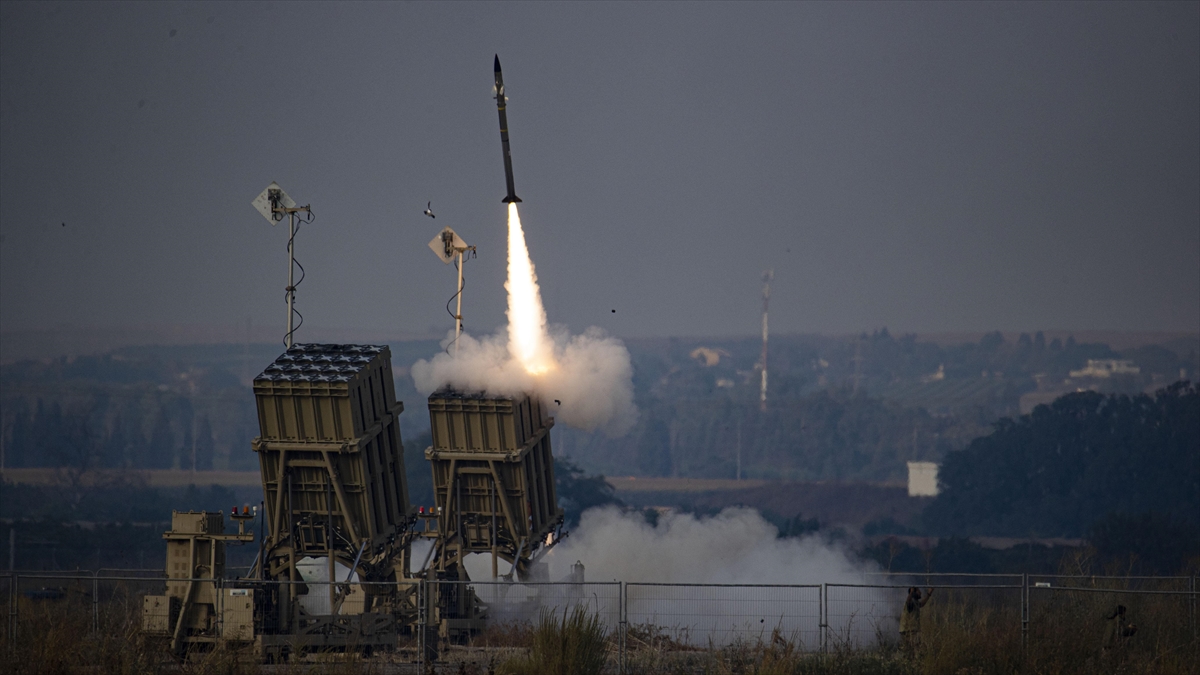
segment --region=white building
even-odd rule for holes
[[[1140,373],[1140,369],[1128,360],[1104,359],[1089,359],[1085,368],[1078,370],[1070,371],[1070,377],[1075,378],[1087,377],[1106,378],[1116,375],[1136,375]]]
[[[908,469],[908,496],[913,497],[934,497],[938,495],[938,463],[923,461],[917,462],[909,461],[907,465]]]

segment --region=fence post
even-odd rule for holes
[[[1194,641],[1197,637],[1197,623],[1196,619],[1197,599],[1196,574],[1190,576],[1190,621]]]
[[[216,615],[215,620],[217,627],[216,633],[219,643],[223,640],[224,634],[224,577],[219,577],[214,579],[214,593],[216,597],[214,598],[216,609],[215,611]]]
[[[820,588],[819,605],[819,625],[821,648],[821,653],[827,653],[828,631],[828,588],[826,583],[822,583]]]
[[[626,643],[627,621],[627,588],[625,582],[621,580],[619,588],[619,606],[618,629],[618,671],[620,675],[624,675],[626,671]]]
[[[1028,574],[1023,572],[1022,577],[1021,602],[1021,629],[1022,653],[1026,652],[1029,617],[1029,591]]]
[[[94,574],[93,581],[93,624],[92,629],[93,633],[98,634],[99,632],[98,609],[98,601],[99,589],[98,576],[99,572],[98,571]]]
[[[18,614],[18,604],[17,600],[19,591],[19,576],[14,572],[11,577],[12,589],[10,596],[9,627],[10,641],[10,650],[15,650],[17,638],[18,628],[17,624],[19,619]]]
[[[427,580],[421,579],[417,584],[418,624],[418,638],[417,642],[418,656],[418,664],[419,672],[424,673],[425,671],[426,624],[427,620],[426,613],[427,595]]]

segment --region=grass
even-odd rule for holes
[[[577,605],[560,619],[554,611],[543,610],[532,632],[532,645],[528,654],[510,659],[502,664],[497,670],[498,675],[599,675],[608,661],[609,636],[608,631],[600,617]]]
[[[1200,673],[1200,642],[1192,636],[1190,596],[1121,593],[1100,583],[1073,588],[1030,589],[1029,631],[1022,636],[1020,611],[1009,590],[941,589],[922,613],[922,647],[912,658],[898,648],[894,622],[857,642],[831,631],[823,654],[777,630],[723,644],[697,639],[686,630],[648,624],[628,626],[624,638],[627,672],[633,675],[1064,675],[1099,673],[1179,675]],[[63,585],[64,597],[52,600],[18,599],[19,631],[14,642],[0,629],[0,674],[25,675],[171,673],[186,675],[238,675],[254,673],[339,673],[362,675],[395,671],[410,654],[379,655],[372,658],[340,654],[318,654],[264,671],[249,651],[216,650],[179,663],[171,657],[162,641],[147,640],[140,634],[142,592],[159,590],[138,582],[102,593],[97,619],[100,630],[94,633],[91,584]],[[496,623],[472,639],[470,645],[447,652],[438,673],[568,674],[591,675],[616,672],[622,642],[598,615],[576,606],[573,610],[543,611],[535,622]],[[1104,619],[1118,603],[1126,605],[1129,620],[1138,625],[1138,633],[1118,648],[1103,650]],[[3,598],[2,609],[7,614],[9,598]]]
[[[922,646],[911,656],[900,649],[897,636],[878,630],[866,645],[830,631],[826,654],[802,650],[797,642],[776,630],[769,636],[735,640],[729,645],[697,645],[687,639],[687,631],[651,626],[631,626],[627,632],[627,671],[632,675],[851,675],[1090,675],[1094,673],[1120,673],[1132,675],[1179,675],[1200,673],[1200,642],[1191,634],[1189,598],[1185,595],[1120,594],[1091,590],[1031,589],[1029,632],[1023,639],[1019,604],[1008,597],[983,590],[942,589],[922,613]],[[1127,605],[1129,619],[1140,627],[1138,633],[1117,649],[1102,649],[1106,617],[1118,603]]]

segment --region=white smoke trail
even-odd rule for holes
[[[546,325],[546,316],[541,299],[535,270],[529,255],[516,203],[509,203],[508,221],[508,278],[504,286],[508,294],[508,322],[509,350],[514,358],[531,374],[539,375],[553,369],[553,355],[550,351]]]
[[[620,341],[604,334],[599,328],[589,328],[581,335],[571,335],[564,329],[549,330],[534,267],[529,255],[516,204],[509,204],[508,296],[508,328],[499,335],[477,339],[465,333],[458,339],[456,355],[442,353],[413,365],[411,371],[417,390],[427,395],[446,385],[459,390],[505,396],[527,393],[539,396],[559,421],[583,431],[601,430],[610,435],[622,435],[636,423],[637,411],[633,401],[632,368],[628,351]]]

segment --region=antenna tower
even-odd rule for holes
[[[768,376],[767,360],[768,356],[768,311],[770,292],[770,283],[773,279],[773,269],[768,269],[763,272],[763,283],[762,298],[763,302],[762,323],[762,343],[761,365],[762,369],[761,376],[760,409],[765,412],[766,408]]]
[[[298,223],[311,223],[314,217],[310,205],[300,206],[273,181],[269,186],[252,201],[252,205],[273,225],[281,221],[286,214],[289,219],[289,237],[287,247],[289,259],[288,283],[285,288],[287,309],[287,330],[284,341],[286,348],[291,348],[295,331],[299,326],[294,324],[294,317],[300,315],[302,325],[303,317],[294,307],[296,286],[304,279],[304,268],[295,260],[294,245]],[[300,280],[294,280],[295,267],[300,267],[301,275]],[[296,219],[299,213],[306,214],[300,220]]]
[[[458,341],[462,331],[462,294],[464,285],[463,272],[463,266],[465,262],[465,256],[468,252],[474,257],[475,247],[468,245],[450,227],[446,227],[430,241],[429,246],[438,258],[447,264],[454,262],[457,270],[457,290],[451,301],[457,300],[456,310],[452,315],[455,321],[454,356],[458,354]],[[446,308],[449,312],[449,301]]]

